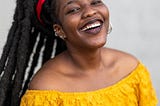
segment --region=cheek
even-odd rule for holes
[[[105,27],[108,28],[110,23],[110,20],[109,17],[110,19],[109,15],[109,11],[107,7],[103,7],[105,8],[101,9],[101,13],[104,18],[105,22]]]
[[[107,6],[105,6],[100,10],[106,20],[109,20],[109,8],[108,10]]]
[[[73,17],[67,16],[65,18],[64,16],[64,21],[62,23],[63,29],[66,34],[71,33],[75,33],[78,27],[79,19],[77,16],[71,16]]]

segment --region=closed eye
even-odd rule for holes
[[[77,13],[80,9],[78,6],[77,8],[73,8],[69,10],[66,14],[75,13]]]
[[[93,2],[91,2],[91,5],[98,5],[103,4],[102,0],[93,0]]]

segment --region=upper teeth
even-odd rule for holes
[[[87,26],[82,29],[82,31],[88,30],[88,29],[100,26],[102,24],[98,23],[94,23],[96,24],[92,24]]]

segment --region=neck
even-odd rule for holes
[[[101,50],[102,52],[102,48],[98,48],[100,49],[92,50],[79,50],[81,49],[77,50],[68,50],[68,55],[69,55],[71,60],[76,67],[81,70],[89,70],[87,71],[91,70],[93,71],[93,70],[97,71],[95,70],[100,70],[100,68],[101,68],[103,64]]]

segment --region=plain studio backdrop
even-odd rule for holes
[[[146,65],[149,70],[150,71],[154,87],[155,87],[157,95],[160,101],[160,11],[159,13],[160,9],[159,3],[160,5],[160,0],[105,0],[105,2],[108,6],[110,11],[110,19],[113,29],[107,40],[107,42],[106,46],[114,48],[128,52],[135,56],[142,62]],[[1,0],[0,7],[0,55],[1,55],[3,47],[5,43],[8,32],[12,22],[13,12],[14,14],[15,4],[16,0]],[[160,106],[160,102],[159,105],[157,106]]]

